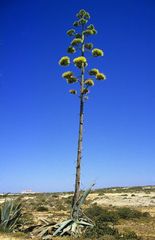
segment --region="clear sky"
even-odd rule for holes
[[[155,184],[155,67],[154,63],[155,55],[155,0],[149,0],[42,0],[0,0],[0,7],[0,96],[0,192],[17,192],[29,188],[35,191],[62,191],[73,190],[74,184],[75,166],[77,146],[79,104],[78,99],[68,93],[69,87],[61,77],[63,71],[71,68],[62,69],[58,64],[60,57],[66,55],[66,50],[70,41],[65,34],[75,20],[75,15],[82,7],[92,15],[89,23],[93,23],[99,33],[91,39],[95,46],[104,50],[105,54],[104,58],[94,59],[94,65],[107,75],[107,80],[103,82],[95,82],[95,86],[91,91],[90,97],[85,107],[85,117],[84,140],[82,166],[82,188],[85,188],[95,181],[97,187],[143,185]]]

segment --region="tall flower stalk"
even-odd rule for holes
[[[78,71],[79,69],[80,74],[78,73],[77,75],[71,71],[63,72],[62,76],[68,84],[73,84],[76,88],[68,90],[70,93],[79,97],[80,101],[79,127],[78,138],[77,159],[76,166],[75,188],[72,205],[73,209],[77,209],[73,207],[79,202],[80,196],[81,171],[82,148],[83,138],[84,111],[84,106],[90,92],[90,88],[94,86],[94,80],[105,80],[106,76],[97,69],[95,68],[87,70],[88,63],[88,59],[86,57],[86,52],[90,53],[94,58],[98,57],[102,57],[104,54],[102,50],[97,48],[93,48],[93,44],[87,41],[89,37],[98,34],[93,24],[87,24],[90,19],[90,14],[82,9],[76,14],[77,20],[73,24],[74,28],[68,30],[67,35],[72,38],[70,45],[67,50],[68,54],[78,54],[78,56],[71,61],[70,57],[66,56],[62,57],[59,62],[60,66],[68,67],[72,62]],[[73,215],[74,217],[74,210]]]

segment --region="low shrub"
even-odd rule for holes
[[[84,238],[88,238],[93,239],[91,238],[95,239],[93,238],[97,239],[103,236],[108,235],[114,236],[118,235],[118,230],[113,227],[110,226],[106,223],[100,222],[100,220],[98,220],[95,222],[95,226],[91,229],[91,228],[86,229],[86,230],[84,234]]]
[[[118,238],[116,239],[121,240],[142,240],[142,238],[138,236],[135,232],[131,231],[131,232],[120,234]]]
[[[88,217],[94,221],[99,220],[103,222],[110,222],[114,224],[118,221],[118,215],[116,211],[114,211],[108,210],[96,205],[95,205],[91,207],[87,209],[86,209],[85,213]]]
[[[44,212],[49,210],[48,207],[44,206],[38,206],[36,209],[37,211]]]
[[[143,217],[143,213],[137,210],[135,210],[125,207],[117,209],[117,213],[119,218],[126,219],[130,219],[139,218]]]

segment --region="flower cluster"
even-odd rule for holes
[[[93,48],[93,44],[91,43],[87,43],[84,45],[86,49],[91,50]]]
[[[74,22],[73,25],[73,26],[77,27],[85,24],[89,21],[87,20],[90,19],[90,14],[84,10],[82,9],[78,12],[80,13],[77,13],[76,17],[80,19],[79,20]]]
[[[89,75],[93,75],[96,76],[99,72],[99,70],[95,68],[93,70],[92,68],[89,72]]]
[[[102,73],[100,73],[98,69],[94,68],[95,69],[91,69],[89,72],[89,75],[95,76],[97,80],[105,80],[106,78],[106,76]]]
[[[76,14],[77,18],[81,19],[82,18],[84,18],[89,19],[90,17],[89,13],[87,12],[83,9],[82,8],[79,12],[78,14],[77,12],[77,16]]]
[[[99,80],[106,80],[106,76],[102,73],[97,73],[96,75],[96,79]]]
[[[83,66],[87,66],[87,61],[85,57],[81,56],[76,58],[73,60],[73,61],[76,67],[77,66],[78,68],[82,68]]]
[[[86,88],[84,88],[82,92],[84,94],[90,93],[88,92],[90,91]]]
[[[72,54],[76,52],[75,48],[73,46],[69,46],[67,50],[67,52]]]
[[[91,35],[95,35],[97,32],[93,24],[87,25],[86,25],[90,17],[89,13],[82,9],[76,15],[77,19],[73,24],[74,27],[82,26],[83,31],[77,31],[74,29],[70,29],[66,32],[68,36],[73,37],[67,51],[70,54],[72,54],[79,50],[81,51],[82,49],[82,56],[77,57],[73,59],[73,62],[75,66],[81,70],[82,78],[78,79],[74,74],[72,71],[67,71],[62,74],[62,77],[66,80],[68,84],[72,84],[78,82],[79,80],[80,88],[80,94],[83,94],[85,100],[87,97],[89,92],[89,88],[94,85],[94,80],[105,80],[106,78],[107,77],[96,68],[92,68],[89,72],[90,78],[86,79],[83,81],[84,76],[84,72],[85,72],[84,68],[88,65],[87,60],[84,56],[84,52],[89,50],[92,54],[94,57],[103,56],[104,52],[100,49],[96,48],[93,48],[93,44],[90,42],[85,41],[87,37]],[[69,57],[68,56],[64,56],[59,60],[59,64],[62,66],[67,66],[69,65],[71,61]],[[69,90],[70,93],[75,95],[78,92],[74,89]]]
[[[69,71],[65,72],[62,74],[62,76],[63,78],[67,79],[73,76],[73,72]]]
[[[78,33],[75,35],[75,38],[82,38],[82,35]]]
[[[93,32],[93,34],[97,34],[97,30],[95,28],[93,24],[90,24],[87,28],[88,30],[92,30]]]
[[[66,79],[67,83],[70,84],[77,82],[77,78],[73,76],[73,72],[69,71],[65,72],[62,74],[62,77]]]
[[[67,83],[69,84],[76,83],[77,82],[77,78],[76,78],[72,76],[71,77],[67,79]]]
[[[71,29],[67,31],[67,35],[70,36],[74,36],[75,34],[75,30],[73,29]]]
[[[62,57],[59,61],[59,64],[62,66],[68,66],[70,63],[70,58],[67,56]]]
[[[89,35],[93,35],[94,34],[93,30],[86,29],[84,32],[83,30],[83,34],[87,36]]]
[[[77,95],[77,91],[73,89],[69,90],[70,93],[75,95],[76,93]]]
[[[104,55],[102,50],[97,48],[94,48],[92,51],[92,55],[95,57],[102,56]]]
[[[89,79],[85,80],[84,84],[85,82],[85,85],[90,86],[94,86],[94,81],[92,79]]]
[[[82,18],[78,21],[79,25],[83,25],[87,23],[89,21],[83,18]]]
[[[73,46],[77,46],[77,45],[82,43],[83,42],[81,38],[76,38],[72,40],[71,45]]]

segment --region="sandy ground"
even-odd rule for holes
[[[93,200],[93,203],[96,203],[95,202],[101,205],[106,205],[118,206],[129,206],[138,207],[142,206],[147,207],[155,206],[155,192],[147,193],[141,192],[137,192],[139,193],[106,193],[102,195],[95,193],[89,194],[91,195],[87,198]]]

